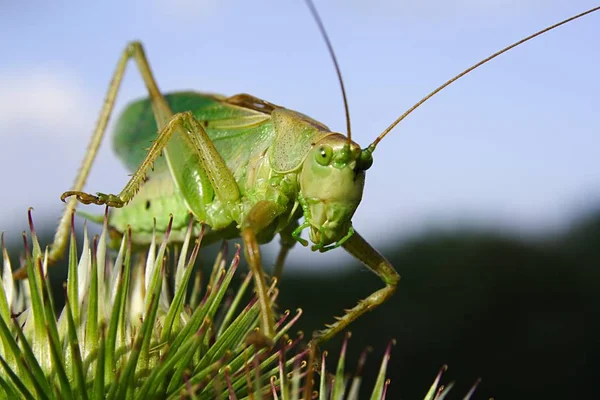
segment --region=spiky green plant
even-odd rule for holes
[[[272,398],[285,400],[315,397],[322,399],[357,399],[362,373],[349,380],[345,373],[346,336],[335,375],[327,374],[323,353],[320,370],[315,370],[314,354],[301,347],[302,334],[291,340],[287,333],[302,313],[299,309],[292,318],[287,310],[276,325],[275,347],[269,349],[259,348],[246,340],[258,327],[258,306],[255,299],[244,301],[252,277],[248,274],[232,295],[227,295],[240,260],[239,245],[227,267],[227,246],[222,247],[204,290],[199,274],[192,275],[193,266],[201,244],[202,234],[192,243],[191,225],[176,255],[170,254],[167,248],[168,230],[161,244],[150,243],[145,259],[132,255],[131,232],[125,233],[116,256],[107,251],[106,240],[107,232],[106,221],[102,234],[91,243],[85,229],[82,249],[79,254],[73,228],[71,234],[64,307],[57,316],[48,276],[47,252],[41,250],[29,210],[30,238],[24,235],[24,256],[21,262],[27,267],[27,280],[13,281],[11,262],[2,237],[3,274],[0,289],[0,397],[32,399],[119,399],[181,398],[210,399]],[[391,347],[389,343],[370,399],[384,399],[389,382],[385,378]],[[442,399],[450,388],[438,390],[439,374],[425,400]],[[273,285],[270,293],[274,301],[278,292]],[[359,372],[364,366],[364,354],[359,363]],[[313,392],[313,381],[318,390]]]

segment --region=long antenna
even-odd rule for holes
[[[431,92],[407,110],[377,137],[369,147],[373,151],[379,142],[394,128],[411,113],[420,106],[436,94],[465,75],[498,56],[536,37],[567,23],[577,19],[593,12],[600,10],[600,6],[591,9],[555,24],[537,32],[508,46],[486,58],[455,76]]]
[[[350,144],[351,140],[351,128],[350,115],[346,92],[343,81],[340,68],[331,43],[327,33],[319,15],[312,1],[313,0],[305,0],[308,7],[311,13],[317,24],[321,34],[326,43],[330,55],[334,64],[340,85],[342,93],[345,111],[347,130],[347,136],[348,140],[347,143]]]

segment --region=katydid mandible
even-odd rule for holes
[[[361,200],[366,172],[372,164],[375,147],[400,121],[435,94],[471,71],[501,54],[545,32],[600,9],[596,7],[529,36],[495,53],[449,80],[419,101],[396,120],[365,149],[351,139],[350,120],[346,96],[338,64],[323,25],[311,1],[306,1],[332,57],[340,83],[346,112],[347,135],[331,132],[325,125],[304,115],[246,94],[229,97],[190,92],[163,95],[159,89],[141,44],[135,41],[126,46],[117,65],[99,120],[72,190],[61,195],[63,202],[69,197],[48,258],[55,261],[65,252],[70,218],[78,202],[110,205],[109,224],[115,232],[123,232],[130,225],[135,240],[141,244],[150,241],[155,219],[158,234],[165,231],[171,213],[173,217],[172,241],[177,241],[191,218],[209,227],[206,239],[213,240],[235,237],[243,238],[246,258],[253,274],[255,289],[260,305],[260,332],[268,339],[274,337],[274,318],[258,244],[269,242],[279,233],[281,240],[281,250],[276,262],[274,276],[280,277],[288,250],[297,242],[307,245],[300,232],[308,229],[313,252],[342,247],[380,277],[386,285],[357,304],[334,323],[313,335],[313,343],[318,344],[327,341],[364,313],[384,303],[395,291],[400,277],[391,264],[354,230],[351,220]],[[120,194],[89,194],[82,191],[108,123],[127,64],[131,58],[135,61],[148,91],[148,98],[128,105],[117,125],[115,139],[117,151],[134,174]],[[143,149],[152,140],[150,150]]]

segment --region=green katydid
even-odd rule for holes
[[[345,91],[335,56],[322,24],[311,2],[307,1],[332,56],[341,86],[346,112],[347,136],[332,132],[324,125],[304,115],[246,94],[227,97],[191,92],[164,95],[160,92],[141,44],[136,42],[127,45],[118,63],[95,131],[73,188],[62,195],[63,202],[69,197],[48,258],[55,261],[64,253],[69,232],[70,217],[79,202],[112,206],[108,222],[113,231],[123,232],[129,224],[137,241],[149,241],[155,219],[158,232],[166,230],[169,212],[173,215],[173,233],[170,238],[175,242],[192,217],[210,228],[207,240],[242,236],[247,260],[253,273],[255,288],[261,308],[260,330],[267,339],[274,336],[274,318],[260,259],[259,244],[269,242],[279,233],[281,240],[281,249],[275,265],[275,277],[281,275],[287,253],[296,241],[307,244],[300,234],[308,228],[313,250],[324,251],[341,246],[379,276],[386,286],[373,293],[324,330],[315,334],[313,343],[321,343],[331,338],[364,313],[382,304],[394,293],[400,277],[391,264],[352,228],[351,219],[361,200],[366,170],[372,165],[375,147],[400,121],[431,97],[467,73],[516,46],[558,26],[600,9],[594,8],[536,33],[497,52],[451,79],[424,97],[395,121],[364,150],[351,139],[350,121]],[[127,63],[134,58],[148,91],[148,99],[131,104],[124,112],[117,125],[115,139],[119,154],[135,173],[120,194],[87,194],[82,191],[108,123]],[[150,150],[142,149],[153,139]]]

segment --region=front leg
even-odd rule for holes
[[[153,143],[148,152],[144,160],[118,195],[100,193],[92,194],[76,190],[64,192],[61,196],[61,200],[65,202],[68,197],[74,196],[80,202],[84,204],[109,205],[111,207],[121,208],[131,201],[144,181],[148,172],[152,167],[155,161],[162,153],[171,138],[176,133],[185,134],[189,133],[183,127],[184,120],[194,117],[185,113],[182,114],[176,114],[159,134],[157,138]]]
[[[318,345],[327,341],[344,329],[353,321],[366,312],[371,310],[385,302],[392,296],[396,289],[400,276],[389,262],[362,237],[356,232],[342,244],[346,251],[362,262],[366,266],[383,280],[386,286],[383,288],[373,293],[365,299],[360,301],[356,306],[349,310],[333,324],[327,325],[326,329],[317,332],[316,331],[310,344]]]
[[[143,183],[147,174],[158,157],[172,146],[177,146],[178,154],[174,154],[170,162],[174,166],[171,171],[174,179],[179,181],[185,178],[185,169],[198,167],[205,171],[218,199],[225,203],[231,203],[237,201],[240,195],[235,179],[216,149],[202,125],[195,119],[191,112],[183,112],[175,115],[160,133],[149,150],[144,160],[123,189],[118,195],[99,193],[94,195],[79,191],[67,191],[60,197],[63,201],[70,196],[74,196],[82,203],[89,204],[108,205],[112,207],[123,207],[134,197]],[[188,164],[191,154],[200,162],[198,166]],[[187,182],[181,186],[188,190],[193,182]],[[202,205],[189,203],[193,212],[195,207],[202,207]]]

